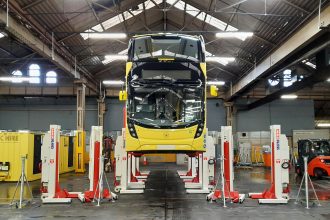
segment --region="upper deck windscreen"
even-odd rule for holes
[[[131,45],[130,56],[131,61],[146,61],[161,58],[167,58],[176,60],[181,61],[183,60],[195,62],[203,62],[204,51],[203,53],[202,48],[201,40],[197,38],[193,37],[185,36],[173,36],[161,35],[159,36],[147,36],[136,38],[132,41]]]

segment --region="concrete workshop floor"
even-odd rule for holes
[[[105,202],[100,207],[96,207],[95,204],[81,204],[78,200],[74,200],[72,204],[64,205],[42,205],[39,198],[40,195],[39,190],[40,181],[35,181],[30,183],[33,191],[34,198],[33,203],[21,210],[8,206],[15,188],[15,183],[0,183],[0,219],[99,219],[138,219],[142,220],[157,219],[172,219],[176,220],[197,219],[253,219],[257,220],[272,219],[309,220],[314,219],[330,219],[330,200],[321,200],[322,207],[315,206],[308,210],[304,208],[302,204],[294,205],[294,200],[297,194],[297,189],[300,183],[300,178],[296,179],[294,175],[291,175],[292,199],[287,205],[258,205],[257,201],[248,199],[242,204],[228,204],[228,208],[223,208],[221,202],[213,203],[206,202],[205,195],[191,194],[186,194],[184,190],[184,185],[176,173],[176,170],[182,168],[172,164],[164,164],[160,165],[151,165],[147,168],[152,171],[146,185],[146,189],[144,194],[136,195],[119,195],[119,200],[114,202]],[[270,170],[259,167],[251,169],[238,168],[235,172],[235,186],[240,193],[257,192],[261,192],[268,186],[270,179]],[[65,174],[60,177],[62,187],[72,191],[82,191],[88,188],[88,179],[87,175],[76,175],[72,173]],[[322,180],[314,180],[314,184],[319,195],[329,199],[330,189],[330,180],[324,179]],[[113,175],[112,173],[108,175],[112,183]]]

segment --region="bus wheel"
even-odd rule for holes
[[[314,170],[314,175],[317,179],[321,179],[323,175],[323,173],[321,169],[317,168]]]

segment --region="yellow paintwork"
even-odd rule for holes
[[[0,132],[0,162],[10,162],[10,167],[9,172],[0,171],[0,181],[18,181],[20,177],[21,173],[21,157],[26,155],[25,166],[25,173],[28,181],[36,180],[41,178],[41,173],[33,174],[34,143],[34,133],[12,132]],[[64,142],[60,144],[60,173],[70,172],[74,170],[74,166],[72,167],[68,167],[68,142],[69,144],[68,136],[61,136],[61,141]]]
[[[75,151],[74,149],[75,155],[75,162],[74,160],[75,166],[75,172],[78,173],[84,173],[85,171],[85,161],[86,161],[85,157],[86,152],[85,154],[86,143],[85,145],[86,137],[86,132],[84,131],[78,130],[77,132],[76,130],[75,147]]]
[[[200,67],[205,77],[206,77],[207,70],[206,69],[206,63],[200,63]],[[205,79],[206,81],[206,78]]]
[[[210,95],[213,97],[217,97],[218,95],[218,89],[215,85],[211,85],[210,88]]]
[[[41,173],[33,174],[33,164],[34,142],[34,134],[30,133],[6,132],[0,132],[0,162],[10,162],[10,167],[9,172],[4,171],[0,171],[0,176],[1,176],[0,180],[5,181],[18,181],[20,177],[21,173],[21,157],[27,156],[25,163],[25,172],[26,176],[29,181],[35,180],[41,178]]]
[[[143,157],[145,156],[147,160],[148,164],[150,162],[162,163],[165,162],[169,163],[173,162],[172,163],[176,162],[176,154],[170,153],[165,154],[163,153],[157,153],[153,154],[145,154],[139,159],[143,161],[144,158]]]
[[[158,61],[173,61],[176,59],[172,58],[165,58],[167,57],[161,58],[162,57],[158,58]]]
[[[59,160],[60,166],[59,171],[60,169],[60,173],[64,173],[74,171],[75,169],[74,163],[75,161],[75,155],[73,152],[73,162],[71,167],[68,166],[69,158],[68,156],[69,152],[69,136],[61,136],[60,139],[60,156]],[[75,147],[73,146],[72,146],[73,148]]]
[[[198,138],[194,139],[195,133],[196,133],[197,125],[193,126],[189,128],[171,129],[157,129],[145,128],[135,125],[136,132],[138,137],[138,139],[132,137],[127,129],[125,133],[126,135],[126,151],[151,151],[162,150],[185,151],[205,151],[204,145],[204,141],[205,129],[202,135]],[[169,149],[164,149],[167,145]]]
[[[201,136],[195,139],[194,137],[197,129],[197,125],[192,126],[188,128],[168,129],[162,129],[144,128],[135,124],[135,128],[138,138],[132,137],[127,128],[125,131],[126,151],[159,151],[163,150],[174,151],[205,151],[204,144],[204,139],[206,132],[206,122],[204,122],[204,128],[203,132]],[[126,80],[132,68],[133,64],[132,62],[126,62]],[[207,77],[206,74],[206,63],[200,63],[200,67],[205,77],[205,82]],[[158,58],[158,60],[163,61],[173,61],[173,58]],[[205,96],[205,120],[206,118],[206,95]],[[136,37],[147,36],[145,35],[134,36]],[[205,86],[205,95],[206,93],[206,88]]]
[[[125,91],[120,91],[119,94],[119,100],[122,101],[126,101],[127,99],[127,92]]]
[[[126,65],[126,78],[129,73],[132,67],[133,63],[131,62],[127,62]]]

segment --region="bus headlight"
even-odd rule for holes
[[[135,138],[138,138],[135,128],[134,124],[131,122],[129,122],[128,125],[128,129],[131,136]]]
[[[199,123],[196,131],[194,139],[195,138],[199,138],[203,133],[204,128],[204,124],[202,123],[200,123],[200,125]]]

